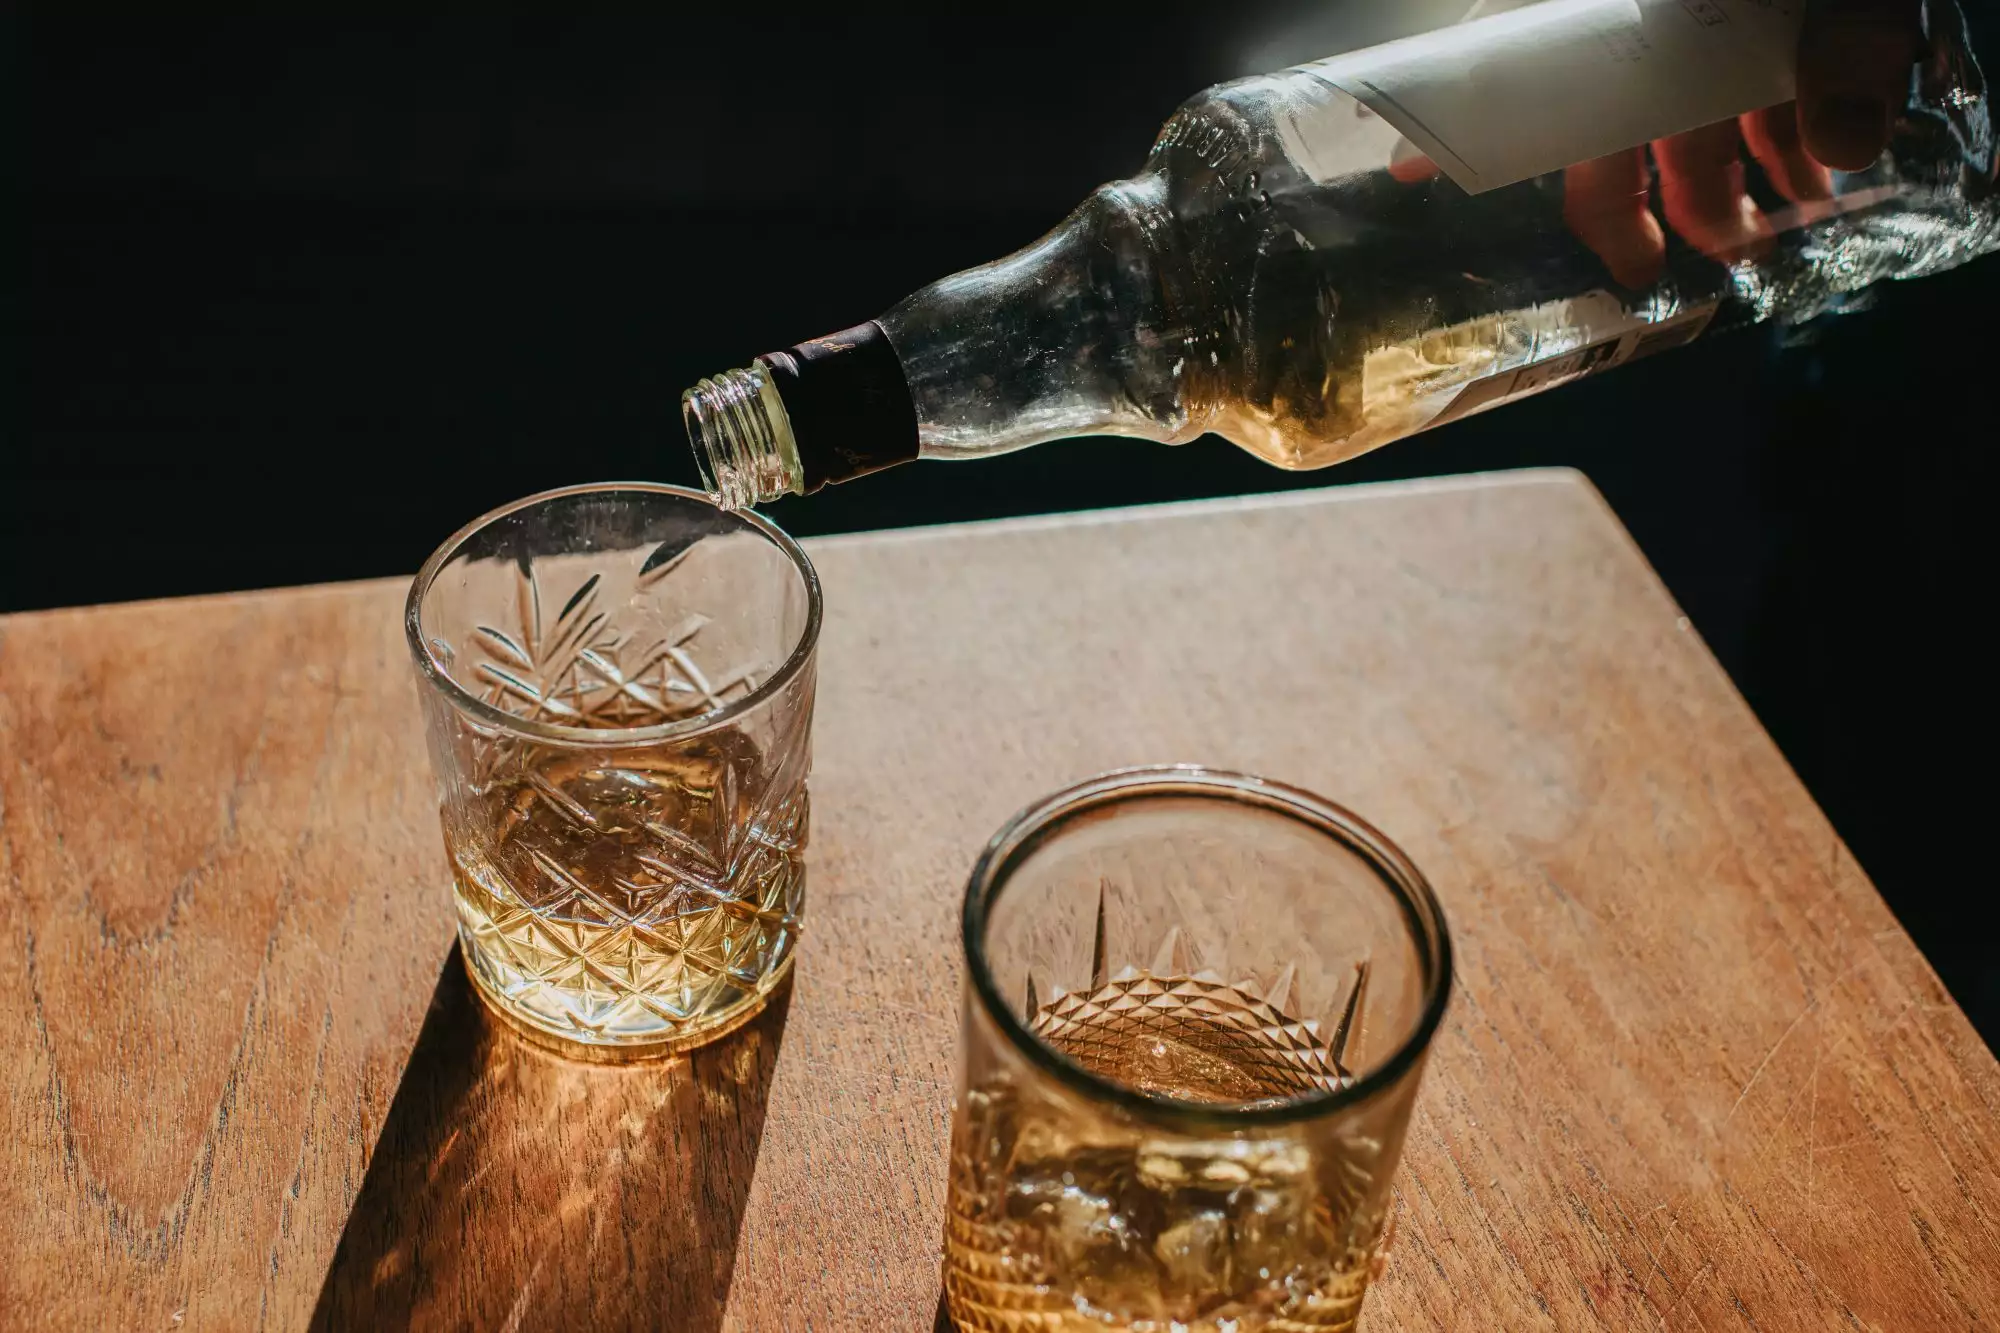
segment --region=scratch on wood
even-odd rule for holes
[[[1818,1000],[1808,1003],[1774,1043],[1760,1062],[1740,1092],[1735,1102],[1717,1130],[1718,1135],[1728,1125],[1768,1068],[1773,1058],[1797,1029],[1818,1008]]]
[[[1806,1204],[1809,1215],[1814,1207],[1815,1181],[1815,1152],[1818,1093],[1818,1083],[1825,1047],[1824,1039],[1816,1041],[1813,1067],[1809,1078],[1810,1100],[1806,1142]]]
[[[510,1308],[508,1316],[502,1327],[502,1333],[519,1333],[534,1285],[545,1262],[549,1251],[545,1249],[535,1262]]]
[[[1660,1317],[1664,1326],[1668,1319],[1692,1298],[1695,1291],[1705,1277],[1714,1271],[1713,1260],[1705,1262],[1688,1283],[1674,1303]],[[1690,1315],[1695,1318],[1698,1326],[1700,1322],[1697,1314],[1690,1310]]]

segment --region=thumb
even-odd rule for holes
[[[1906,100],[1912,65],[1922,51],[1921,0],[1816,0],[1807,9],[1800,39],[1797,76],[1799,127],[1807,151],[1822,164],[1844,170],[1862,170],[1874,162],[1888,142],[1896,114]]]

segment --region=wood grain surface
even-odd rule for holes
[[[377,585],[0,617],[0,1076],[7,1113],[0,1165],[0,1328],[297,1328],[307,1320],[424,1013],[451,931],[440,839],[393,592]]]
[[[186,1311],[183,1327],[423,1328],[932,1329],[961,983],[955,915],[975,849],[1018,806],[1101,768],[1186,759],[1271,774],[1352,805],[1395,837],[1432,878],[1452,923],[1460,970],[1399,1176],[1396,1239],[1363,1328],[1973,1328],[2000,1322],[2000,1071],[1597,497],[1574,475],[1541,473],[809,543],[826,588],[807,928],[788,1000],[735,1038],[672,1063],[624,1069],[569,1064],[522,1045],[483,1017],[443,945],[444,895],[414,904],[438,854],[390,585],[195,604],[217,628],[190,643],[167,606],[0,621],[0,842],[10,1119],[3,1199],[29,1226],[0,1234],[0,1308],[70,1324],[57,1293],[95,1285],[101,1310]],[[213,679],[225,624],[252,644],[293,644],[297,690],[333,698],[282,711],[266,670]],[[229,882],[286,891],[210,894],[221,852],[249,843],[264,860]],[[422,1035],[363,1183],[360,1158],[427,1002]],[[177,795],[145,792],[151,763],[175,774]],[[138,658],[111,640],[150,625]]]

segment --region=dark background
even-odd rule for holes
[[[1457,17],[1459,0],[1242,0],[1232,4],[1029,4],[922,9],[745,5],[648,13],[174,16],[69,12],[7,19],[27,235],[18,426],[0,440],[0,611],[405,573],[454,527],[497,503],[549,486],[614,477],[694,481],[675,406],[683,385],[762,351],[868,318],[916,286],[1034,239],[1097,182],[1130,172],[1173,105],[1201,86]],[[1874,309],[1803,330],[1732,334],[1403,442],[1329,473],[1287,476],[1216,440],[1179,448],[1079,440],[977,465],[911,467],[773,510],[797,534],[1540,464],[1577,465],[1598,484],[1989,1043],[2000,1033],[2000,968],[1987,926],[1994,878],[1977,849],[1988,805],[1992,666],[1975,641],[1990,608],[1980,529],[1992,474],[1990,313],[2000,308],[2000,259],[1880,292]]]

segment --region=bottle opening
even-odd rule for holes
[[[682,396],[683,419],[706,491],[724,510],[735,510],[805,491],[796,445],[786,411],[767,370],[760,362],[749,367],[729,370],[698,382]]]

